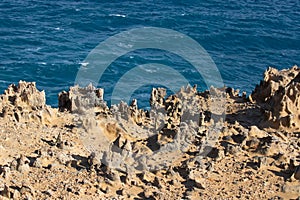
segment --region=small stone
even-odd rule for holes
[[[96,106],[105,110],[107,105],[103,102],[103,98],[104,90],[100,88],[96,88],[90,84],[86,87],[82,88],[77,85],[73,87],[70,87],[70,89],[68,92],[64,91],[60,93],[59,94],[58,101],[59,101],[58,105],[59,109],[60,112],[69,111],[75,113],[79,113],[84,112],[88,109],[94,108]]]
[[[144,194],[145,198],[149,199],[152,195],[152,191],[146,190],[145,189]]]
[[[268,136],[267,132],[264,131],[259,129],[257,126],[252,126],[250,127],[249,136],[252,137],[259,138],[263,138]]]
[[[150,183],[153,182],[154,182],[155,176],[152,172],[144,172],[143,176],[143,180]]]
[[[36,159],[33,163],[33,167],[40,168],[42,168],[41,158],[36,158]]]
[[[198,178],[200,177],[196,178],[195,177],[195,181],[196,185],[195,186],[200,189],[205,189],[206,188],[205,183],[205,179],[203,178]]]
[[[28,172],[30,168],[29,165],[30,162],[28,158],[27,158],[23,155],[21,155],[19,159],[16,161],[18,162],[17,167],[17,171],[22,172],[20,173]]]
[[[204,189],[206,188],[205,181],[206,183],[206,179],[202,177],[202,176],[199,171],[196,171],[194,170],[190,172],[189,177],[191,179],[195,181],[195,186],[200,189]]]
[[[88,160],[87,161],[90,166],[92,166],[99,163],[96,158],[96,156],[95,152],[93,152],[88,156]]]
[[[282,192],[287,193],[299,193],[300,195],[300,186],[298,185],[284,185],[282,188]]]
[[[10,170],[13,170],[11,171],[16,170],[17,170],[17,167],[18,163],[16,159],[14,159],[10,164]]]
[[[151,93],[150,102],[150,106],[152,107],[156,105],[161,106],[163,106],[165,100],[164,99],[166,95],[166,89],[164,88],[153,88]]]
[[[250,149],[255,149],[253,150],[257,149],[260,143],[259,139],[255,138],[253,138],[249,140],[246,142],[247,147]]]
[[[61,152],[60,151],[57,155],[57,159],[59,162],[60,163],[64,165],[69,161],[71,160],[71,157],[66,155],[67,154],[65,154]]]
[[[0,191],[3,191],[5,187],[5,183],[1,180],[3,179],[0,179]]]
[[[61,133],[59,133],[56,140],[56,146],[61,149],[63,149],[64,143],[62,139]]]
[[[21,195],[19,191],[18,190],[14,190],[12,195],[13,199],[21,199]]]
[[[3,174],[3,175],[4,178],[8,178],[10,175],[11,171],[10,167],[6,166],[3,166],[1,170]]]
[[[2,196],[10,199],[11,198],[11,194],[9,190],[9,187],[6,185],[5,184],[3,190],[0,190],[0,195]]]
[[[217,154],[216,161],[219,161],[223,159],[224,157],[225,159],[225,154],[223,149],[219,149],[218,153]]]
[[[269,158],[265,156],[255,156],[254,158],[254,162],[256,162],[259,168],[264,166],[268,166],[269,162]]]
[[[228,153],[234,155],[239,154],[237,153],[241,152],[242,148],[241,150],[240,146],[235,145],[228,143],[227,147],[226,145],[225,147],[225,151],[227,155]]]

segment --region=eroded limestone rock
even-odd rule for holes
[[[166,89],[164,88],[153,88],[151,94],[150,101],[150,105],[151,107],[156,106],[160,106],[162,107],[164,105],[165,99],[164,99],[166,95]]]
[[[1,111],[0,115],[5,118],[12,121],[19,122],[35,122],[45,124],[49,124],[54,116],[54,112],[51,107],[46,105],[45,95],[45,91],[39,91],[36,87],[35,82],[30,82],[20,81],[18,85],[13,84],[8,87],[0,97],[0,107]]]
[[[77,85],[72,87],[71,86],[69,92],[63,91],[58,95],[58,99],[59,111],[68,111],[76,113],[83,113],[87,110],[93,108],[98,108],[102,111],[107,109],[106,103],[103,100],[104,90],[101,88],[96,88],[90,84],[86,87],[80,87]]]
[[[38,91],[36,87],[36,83],[35,82],[31,82],[19,81],[18,85],[12,84],[9,86],[7,90],[5,90],[3,95],[1,95],[2,103],[9,104],[10,104],[16,107],[27,108],[32,110],[44,108],[46,102],[45,97],[45,92],[43,91]]]
[[[257,106],[264,112],[276,113],[268,105],[280,90],[273,90],[260,101],[259,96],[252,98],[252,103],[233,89],[213,89],[203,92],[198,92],[195,87],[185,87],[171,97],[165,97],[163,90],[152,93],[152,109],[148,112],[138,108],[138,103],[135,99],[129,105],[123,102],[108,109],[101,107],[101,92],[90,86],[86,88],[77,88],[60,94],[61,110],[72,111],[55,113],[54,109],[49,109],[52,117],[60,116],[61,124],[56,123],[51,126],[34,126],[30,123],[21,123],[27,119],[40,122],[38,114],[46,111],[44,106],[30,106],[27,100],[19,103],[20,108],[10,101],[1,101],[0,107],[6,109],[7,117],[1,115],[0,144],[4,147],[0,149],[0,198],[54,199],[78,199],[147,198],[174,199],[191,198],[195,199],[228,198],[270,199],[278,194],[284,184],[291,183],[286,192],[294,191],[299,192],[299,141],[298,132],[288,133],[283,130],[261,129],[254,116],[245,114]],[[224,92],[231,116],[231,120],[224,121],[222,110]],[[285,180],[283,175],[294,180]],[[282,83],[289,79],[282,78]],[[273,71],[273,79],[277,72]],[[282,102],[290,102],[283,98]],[[13,118],[15,123],[10,123]],[[16,91],[10,90],[10,94]]]
[[[277,129],[283,129],[289,131],[298,131],[300,127],[300,68],[296,66],[292,67],[292,68],[279,71],[279,70],[272,68],[268,68],[264,75],[264,78],[261,82],[255,89],[249,98],[254,102],[256,102],[261,105],[264,110],[265,119],[261,122],[260,127],[269,127]]]

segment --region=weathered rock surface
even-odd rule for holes
[[[6,120],[24,123],[27,122],[35,122],[45,124],[50,124],[52,119],[55,118],[54,113],[50,107],[46,105],[45,95],[45,91],[39,91],[36,87],[35,82],[28,82],[20,81],[18,85],[11,84],[8,88],[0,97],[0,115]]]
[[[105,110],[107,108],[103,100],[104,89],[100,88],[95,88],[94,86],[90,85],[86,87],[82,88],[77,85],[69,88],[71,89],[68,92],[64,91],[60,92],[58,96],[58,103],[59,111],[66,111],[82,113],[91,108],[97,107],[101,108]]]
[[[34,83],[20,82],[18,86],[12,84],[0,97],[0,199],[153,199],[297,199],[300,195],[300,148],[298,116],[300,113],[298,109],[299,94],[298,87],[298,75],[300,71],[296,66],[288,70],[279,71],[271,68],[266,71],[264,79],[248,99],[245,94],[239,96],[239,91],[231,88],[211,89],[200,93],[196,87],[183,87],[178,93],[167,97],[165,88],[152,89],[150,103],[151,111],[139,109],[137,100],[133,100],[129,105],[123,102],[108,108],[103,100],[103,90],[92,86],[81,88],[77,86],[71,87],[69,91],[59,93],[59,109],[45,105],[45,93],[37,90]]]
[[[20,81],[18,85],[14,85],[14,84],[10,85],[1,97],[2,101],[2,105],[9,104],[14,105],[12,106],[35,110],[36,109],[40,109],[46,106],[45,93],[44,91],[38,91],[34,82],[29,83],[22,81]]]
[[[290,69],[278,71],[278,70],[274,68],[270,68],[265,72],[263,81],[257,86],[249,98],[258,103],[264,110],[264,114],[265,118],[261,123],[261,127],[269,127],[273,128],[292,132],[300,130],[300,109],[299,105],[300,101],[300,67],[295,66]]]

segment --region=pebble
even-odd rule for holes
[[[18,162],[17,167],[17,171],[21,172],[22,173],[28,172],[30,169],[29,164],[30,162],[28,158],[27,158],[23,155],[21,155],[17,162]]]

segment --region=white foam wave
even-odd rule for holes
[[[109,16],[120,17],[121,17],[125,18],[126,16],[127,15],[119,14],[109,14]]]
[[[88,67],[86,66],[90,63],[88,62],[80,62],[79,64],[83,66],[84,67]]]

